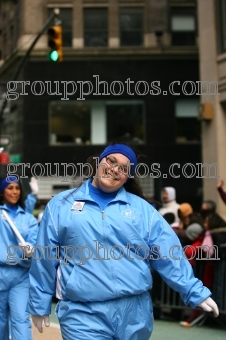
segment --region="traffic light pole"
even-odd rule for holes
[[[54,9],[52,14],[49,17],[39,32],[38,32],[36,37],[28,49],[26,53],[21,60],[15,73],[11,81],[15,81],[17,78],[27,59],[35,45],[41,36],[44,32],[53,18],[58,16],[60,12],[59,9]],[[2,123],[4,110],[6,106],[7,102],[7,98],[5,97],[3,101],[3,102],[0,113],[0,123]],[[1,133],[1,128],[0,131]]]

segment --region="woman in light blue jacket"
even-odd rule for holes
[[[30,253],[28,247],[34,245],[36,240],[38,228],[37,221],[30,213],[25,212],[22,194],[21,184],[16,176],[9,176],[2,179],[0,185],[0,250],[0,293],[1,297],[0,312],[0,332],[2,340],[9,340],[9,331],[8,318],[10,313],[11,323],[11,331],[12,339],[21,339],[32,340],[31,324],[29,314],[26,310],[28,296],[29,276],[29,272],[31,261]],[[22,246],[5,216],[5,211],[21,235],[25,242]]]
[[[41,333],[43,321],[48,327],[51,308],[52,295],[56,294],[59,300],[56,310],[64,340],[94,340],[148,340],[151,336],[153,325],[152,305],[149,292],[152,287],[152,279],[150,267],[154,268],[172,288],[179,292],[184,302],[194,308],[198,305],[208,311],[213,311],[216,317],[218,313],[218,307],[210,297],[211,292],[193,275],[193,271],[188,261],[184,258],[182,247],[175,233],[162,217],[145,199],[134,175],[138,161],[136,153],[126,144],[111,144],[101,153],[95,170],[95,159],[89,179],[79,187],[56,195],[47,205],[40,225],[30,273],[30,295],[27,310],[31,313],[34,324]]]

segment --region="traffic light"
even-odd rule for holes
[[[58,25],[54,25],[56,26],[51,26],[48,30],[48,45],[51,49],[51,50],[48,55],[50,60],[54,62],[60,62],[63,60],[63,56],[62,43],[63,43],[62,38],[62,26]]]

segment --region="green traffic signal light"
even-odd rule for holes
[[[54,50],[50,52],[49,55],[50,60],[56,62],[58,59],[59,58],[58,53],[56,50]]]
[[[63,56],[62,43],[63,45],[62,36],[62,26],[58,25],[54,25],[56,26],[51,26],[48,30],[48,46],[50,47],[50,51],[48,55],[50,60],[54,62],[60,62],[63,60]]]

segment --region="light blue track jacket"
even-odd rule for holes
[[[194,307],[212,294],[204,285],[194,277],[192,268],[187,260],[183,256],[181,244],[175,233],[159,213],[149,203],[135,195],[129,193],[122,187],[112,201],[107,204],[103,212],[89,194],[89,180],[80,187],[63,192],[51,199],[46,208],[40,225],[37,240],[35,255],[36,259],[32,261],[30,273],[30,298],[27,311],[33,315],[46,315],[51,313],[52,296],[57,290],[57,295],[60,299],[86,302],[103,301],[142,293],[152,288],[151,266],[156,269],[169,286],[180,293],[184,303]],[[57,250],[59,255],[57,260]]]
[[[24,211],[19,205],[18,207],[15,219],[11,214],[9,210],[5,204],[0,207],[0,266],[6,266],[8,265],[15,266],[19,265],[28,269],[31,263],[31,259],[26,258],[25,253],[20,246],[18,246],[19,241],[11,228],[9,224],[2,215],[2,208],[6,211],[25,241],[33,245],[35,244],[38,230],[38,226],[37,221],[33,215]]]
[[[30,213],[32,214],[33,211],[37,202],[37,196],[32,194],[31,192],[30,194],[28,194],[25,200],[25,210]]]

